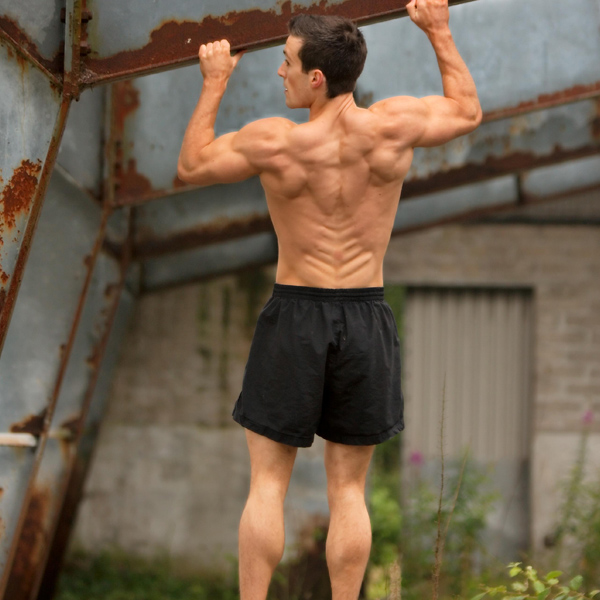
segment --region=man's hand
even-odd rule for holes
[[[448,0],[412,0],[406,7],[412,21],[427,34],[447,28],[449,21],[449,17]]]
[[[244,53],[239,53],[232,57],[230,49],[230,45],[227,39],[206,44],[201,45],[199,50],[200,70],[205,80],[227,81]]]

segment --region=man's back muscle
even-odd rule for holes
[[[320,287],[368,287],[382,285],[381,266],[390,235],[403,181],[412,160],[412,148],[403,142],[400,134],[386,132],[383,116],[355,106],[349,97],[341,107],[303,125],[295,125],[288,121],[277,120],[273,133],[278,142],[271,141],[273,153],[261,166],[261,177],[274,226],[278,235],[280,252],[277,279],[279,283]]]

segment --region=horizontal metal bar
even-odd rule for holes
[[[0,446],[27,447],[37,447],[38,441],[36,437],[30,434],[24,433],[0,433]]]
[[[304,5],[287,1],[274,3],[271,9],[254,8],[243,11],[232,10],[220,15],[206,14],[194,20],[183,18],[175,20],[162,21],[160,25],[145,32],[145,39],[151,39],[145,46],[111,53],[110,47],[100,48],[84,59],[81,84],[87,86],[125,79],[144,74],[163,71],[176,66],[185,66],[197,61],[198,46],[212,40],[226,38],[230,41],[233,50],[256,50],[284,42],[288,34],[287,23],[294,14],[305,12],[316,14],[345,16],[363,25],[405,16],[408,0],[339,0],[335,2],[310,2]],[[178,5],[190,14],[198,10],[183,2],[178,2],[176,6],[169,6],[168,14],[175,15]],[[117,7],[104,2],[96,8],[101,22],[103,17],[102,11],[118,11]],[[138,30],[142,26],[125,19],[123,24],[129,33],[134,24]],[[472,0],[449,0],[452,6]],[[160,20],[161,15],[151,14],[146,20]],[[113,32],[112,39],[120,37]]]

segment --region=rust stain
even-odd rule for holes
[[[149,179],[137,171],[137,164],[135,158],[129,158],[125,167],[125,162],[123,138],[126,119],[140,107],[139,91],[130,80],[116,84],[114,94],[114,123],[116,139],[115,144],[115,169],[114,173],[116,186],[115,195],[120,199],[140,196],[152,190],[152,185]]]
[[[49,510],[51,498],[50,490],[46,488],[34,488],[28,505],[26,514],[19,538],[11,571],[6,590],[5,598],[27,598],[31,597],[36,579],[36,573],[44,553],[46,538],[45,524]]]
[[[75,439],[79,431],[81,424],[82,418],[80,414],[78,414],[64,420],[60,425],[60,428],[65,430],[69,432],[71,439]]]
[[[188,187],[188,184],[180,179],[179,179],[177,175],[173,178],[172,184],[173,188],[177,189],[180,188]]]
[[[139,91],[131,81],[123,81],[114,86],[115,122],[115,126],[118,132],[123,133],[126,118],[140,106]]]
[[[6,37],[22,51],[16,53],[19,60],[23,59],[21,52],[25,53],[30,56],[33,60],[58,79],[62,78],[63,62],[63,56],[59,51],[50,59],[43,57],[39,51],[36,45],[18,25],[15,21],[3,15],[0,15],[0,37]],[[13,57],[12,50],[9,50],[9,57]]]
[[[61,455],[66,464],[71,459],[75,450],[74,443],[77,438],[82,422],[82,414],[77,414],[63,421],[60,425],[60,429],[67,434],[59,440]]]
[[[120,202],[124,198],[134,198],[145,194],[153,190],[152,185],[149,179],[142,174],[137,172],[136,161],[133,157],[127,161],[127,169],[117,168],[116,178],[118,183],[117,194]]]
[[[539,95],[536,99],[523,102],[513,107],[491,111],[484,114],[483,122],[507,118],[518,114],[530,112],[534,110],[540,110],[549,108],[594,97],[600,94],[600,81],[587,85],[576,85],[570,88],[552,93],[544,94]]]
[[[402,199],[429,193],[497,177],[503,175],[558,163],[597,154],[600,149],[600,144],[586,146],[573,150],[566,150],[556,146],[553,151],[544,156],[537,155],[532,152],[514,152],[501,157],[491,156],[481,163],[469,163],[460,167],[446,171],[439,171],[425,178],[407,180],[404,184],[402,192]]]
[[[40,159],[35,164],[29,160],[23,159],[19,167],[14,171],[13,175],[8,183],[4,188],[0,197],[0,204],[2,204],[2,210],[0,224],[0,236],[4,237],[5,229],[11,229],[15,228],[18,215],[29,212],[31,205],[38,183],[38,176],[42,168]]]
[[[10,432],[15,433],[28,433],[35,436],[41,435],[44,430],[45,419],[46,415],[46,408],[38,415],[30,415],[19,422],[11,425]]]
[[[10,278],[11,277],[0,268],[0,283],[1,281],[2,285],[6,285]]]
[[[225,218],[217,219],[193,229],[178,233],[170,237],[154,237],[152,233],[140,231],[143,237],[135,243],[133,252],[136,259],[182,251],[224,241],[243,237],[254,234],[272,231],[273,227],[269,215],[264,213],[258,213],[233,220]]]
[[[190,61],[197,57],[199,45],[215,39],[228,38],[234,50],[258,47],[282,41],[287,37],[287,23],[293,15],[303,12],[345,16],[361,23],[372,22],[406,14],[405,7],[409,0],[347,0],[340,4],[331,5],[327,0],[321,0],[308,7],[293,4],[290,0],[281,3],[278,11],[253,9],[241,12],[233,11],[218,17],[209,15],[200,21],[167,21],[150,33],[150,41],[142,48],[124,51],[108,57],[89,57],[84,60],[85,70],[82,74],[82,85],[88,85],[112,78],[130,76],[145,70],[160,70],[167,66]],[[452,5],[460,2],[451,0]]]

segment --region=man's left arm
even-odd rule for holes
[[[251,164],[243,142],[249,132],[244,130],[215,138],[214,127],[219,107],[231,75],[242,55],[231,56],[229,42],[223,40],[206,45],[202,45],[199,50],[200,67],[203,77],[202,91],[198,102],[185,133],[178,161],[177,172],[179,179],[188,183],[204,186],[219,183],[229,183],[243,180],[258,174],[258,169]]]

